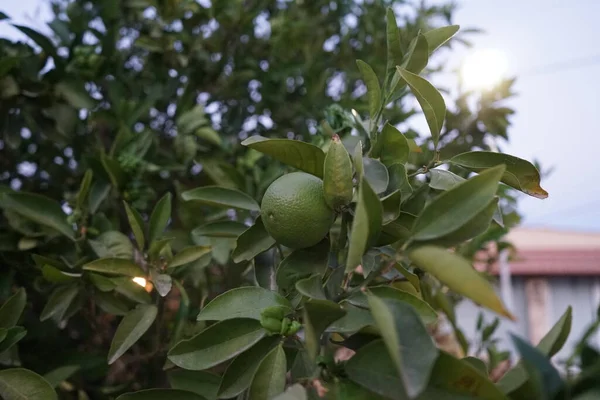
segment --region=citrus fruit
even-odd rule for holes
[[[294,172],[283,176],[274,181],[267,189],[262,199],[261,212],[263,223],[268,233],[280,244],[295,249],[310,247],[320,242],[327,234],[334,220],[334,212],[325,202],[322,180],[312,175],[301,172]]]

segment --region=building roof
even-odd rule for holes
[[[507,235],[506,240],[512,243],[516,249],[516,253],[509,262],[511,273],[515,275],[600,275],[600,233],[592,233],[544,229],[518,228],[513,230]]]

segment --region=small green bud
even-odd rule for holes
[[[280,321],[284,318],[286,310],[284,307],[278,306],[273,306],[271,307],[266,308],[261,312],[261,316],[272,318],[276,319]]]
[[[271,334],[277,334],[280,332],[282,323],[281,320],[263,316],[261,316],[260,322],[262,327],[266,330]]]
[[[290,328],[291,321],[289,318],[285,317],[282,321],[281,323],[280,334],[285,335],[288,330],[289,326]]]
[[[287,336],[293,335],[297,333],[302,327],[302,325],[297,321],[292,321],[285,334]]]

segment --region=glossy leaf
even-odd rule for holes
[[[306,346],[309,355],[313,360],[319,354],[321,335],[330,324],[339,319],[345,315],[345,311],[337,304],[327,300],[318,300],[312,299],[304,304],[303,318]]]
[[[364,175],[363,154],[363,149],[362,142],[359,141],[356,145],[353,152],[353,164],[356,171],[356,178],[360,181]]]
[[[88,239],[88,242],[98,257],[103,258],[119,258],[131,260],[133,257],[134,248],[128,236],[118,231],[109,231],[101,233],[95,240]]]
[[[96,292],[93,297],[96,304],[100,309],[107,313],[118,316],[125,316],[129,312],[131,307],[126,301],[121,298],[116,296],[113,292]]]
[[[253,346],[265,336],[266,332],[257,320],[238,318],[219,322],[211,326],[189,339],[180,341],[168,353],[169,360],[179,367],[190,370],[201,370],[210,368],[234,357]]]
[[[389,177],[387,168],[380,162],[374,159],[366,157],[363,159],[364,177],[371,187],[376,194],[382,193],[387,189],[389,181]]]
[[[67,218],[59,203],[47,197],[37,194],[16,192],[2,194],[2,203],[0,203],[6,210],[10,210],[15,212],[23,217],[45,226],[52,228],[71,239],[74,239],[74,232],[72,226],[67,222]]]
[[[410,151],[409,145],[405,136],[396,128],[388,123],[386,123],[378,137],[377,143],[373,153],[373,158],[379,158],[382,163],[387,167],[395,163],[404,164],[407,162]]]
[[[87,169],[85,173],[83,178],[78,192],[76,196],[76,206],[79,210],[83,207],[89,193],[93,177],[93,173],[91,169]]]
[[[154,209],[152,213],[149,221],[148,238],[149,243],[155,242],[164,232],[171,217],[171,194],[167,193],[159,200]]]
[[[46,373],[43,377],[51,386],[51,387],[55,388],[68,379],[78,371],[82,368],[78,365],[66,365],[61,367],[60,367],[50,371],[50,372]]]
[[[288,165],[321,178],[323,177],[323,170],[325,155],[323,151],[318,147],[311,144],[295,140],[279,139],[270,139],[257,135],[250,137],[242,142],[243,145],[268,155],[274,159]]]
[[[197,318],[198,321],[209,320],[219,321],[237,318],[247,318],[256,320],[260,320],[262,310],[269,307],[279,306],[286,310],[286,314],[292,312],[292,307],[288,300],[277,293],[273,291],[259,287],[239,287],[228,291],[216,297],[207,304],[200,312]]]
[[[296,281],[295,287],[297,291],[301,294],[310,298],[318,299],[323,300],[327,300],[323,287],[322,279],[320,275],[313,275],[313,276]]]
[[[467,180],[449,171],[440,169],[432,169],[428,172],[430,172],[431,178],[429,184],[430,187],[437,190],[448,190],[452,189]]]
[[[90,189],[90,193],[88,199],[88,205],[90,213],[96,213],[100,205],[106,198],[110,192],[111,188],[110,183],[101,181],[95,181],[92,185]]]
[[[436,50],[447,42],[457,33],[460,28],[460,25],[452,25],[448,26],[437,28],[424,33],[423,35],[426,39],[428,44],[428,49],[430,55]]]
[[[322,275],[326,271],[329,254],[329,242],[325,240],[315,246],[308,248],[295,250],[286,257],[280,264],[276,272],[276,282],[279,288],[284,291],[288,291],[293,288],[296,282],[311,275],[316,274]]]
[[[383,212],[381,202],[366,180],[362,179],[359,188],[358,195],[358,199],[351,231],[346,266],[346,272],[350,272],[361,263],[362,257],[368,246],[376,240],[381,230]]]
[[[413,398],[420,394],[426,387],[431,372],[438,355],[438,351],[436,347],[416,312],[408,305],[398,301],[380,298],[375,295],[367,296],[371,312],[390,355],[403,382],[404,389],[409,397]]]
[[[443,98],[437,89],[426,80],[406,69],[398,68],[399,75],[406,81],[422,108],[432,136],[434,145],[437,148],[439,137],[444,121],[446,113],[446,106]]]
[[[411,42],[408,49],[401,67],[415,74],[419,74],[426,66],[429,60],[428,43],[424,35],[418,34]],[[397,72],[400,72],[400,69],[397,65]],[[399,73],[400,77],[404,79],[404,77]]]
[[[35,30],[25,26],[19,25],[12,25],[31,39],[49,56],[56,57],[56,49],[54,45],[50,39],[46,36],[42,34]]]
[[[281,339],[276,336],[270,336],[263,339],[251,348],[236,357],[227,368],[223,376],[218,391],[219,398],[231,398],[237,396],[249,387],[262,361],[276,345]]]
[[[438,279],[452,290],[497,313],[512,319],[514,318],[504,306],[496,294],[491,284],[476,271],[467,260],[458,255],[436,246],[422,246],[411,251],[407,254],[412,262]]]
[[[121,294],[131,300],[138,303],[143,304],[149,304],[152,302],[152,298],[150,296],[146,291],[144,287],[142,287],[136,283],[128,279],[115,288],[115,291]]]
[[[0,308],[0,328],[11,328],[16,326],[23,312],[26,305],[27,300],[27,296],[24,288],[19,288],[17,292],[10,297],[4,302]]]
[[[171,387],[174,389],[190,392],[203,396],[208,400],[215,400],[217,397],[217,392],[219,388],[220,380],[219,376],[209,372],[203,371],[190,371],[181,369],[177,369],[166,372]]]
[[[455,358],[446,352],[440,351],[440,353],[431,375],[430,387],[445,390],[458,396],[462,394],[472,396],[477,399],[496,400],[507,400],[507,397],[499,390],[497,386],[475,367],[469,363]],[[454,397],[448,397],[448,400],[454,399]],[[457,397],[461,399],[464,397]]]
[[[323,188],[325,200],[329,207],[336,210],[346,206],[351,202],[353,194],[353,185],[352,178],[353,172],[352,165],[349,154],[337,135],[334,135],[325,158],[323,184]]]
[[[249,228],[242,223],[235,221],[217,221],[215,222],[211,222],[196,228],[191,232],[192,236],[222,237],[232,238],[236,238]]]
[[[369,288],[371,293],[381,299],[400,302],[410,305],[417,313],[420,316],[424,323],[430,324],[437,320],[437,314],[433,308],[427,303],[416,296],[406,291],[387,286],[378,286]],[[368,298],[363,292],[352,294],[347,300],[348,302],[356,306],[365,308],[369,308]]]
[[[345,372],[352,381],[369,390],[388,399],[397,400],[403,400],[407,399],[404,389],[402,381],[397,372],[394,364],[388,353],[386,346],[382,340],[374,340],[359,349],[356,353],[345,365]]]
[[[400,216],[401,210],[402,195],[400,190],[397,190],[382,198],[381,197],[381,202],[383,211],[382,218],[382,222],[384,225],[396,220]]]
[[[495,196],[500,178],[504,170],[504,166],[498,166],[466,181],[452,189],[441,194],[430,203],[426,207],[420,214],[415,222],[413,229],[413,239],[420,240],[436,239],[457,230],[466,224],[487,207]]]
[[[60,321],[64,315],[71,303],[75,298],[79,291],[79,288],[75,285],[71,285],[69,286],[64,286],[56,288],[52,293],[48,299],[45,306],[40,315],[40,320],[43,321],[53,317]]]
[[[108,364],[112,364],[128,350],[131,346],[135,344],[150,327],[153,323],[157,315],[158,310],[156,306],[152,305],[138,305],[135,309],[129,312],[121,321],[116,331],[112,341],[108,355]]]
[[[548,197],[548,193],[540,186],[540,174],[536,167],[528,161],[506,154],[482,151],[475,151],[471,152],[463,153],[453,157],[450,162],[475,172],[478,172],[503,164],[507,167],[500,181],[531,196],[542,199]]]
[[[394,12],[392,8],[388,8],[386,11],[386,46],[387,52],[386,75],[391,77],[396,71],[396,66],[401,65],[403,56],[401,48],[401,41],[398,26]]]
[[[50,384],[42,377],[32,371],[21,368],[13,368],[0,371],[0,397],[7,400],[57,400],[58,398],[56,393]]]
[[[259,211],[260,208],[256,201],[247,194],[235,189],[213,186],[205,186],[183,192],[181,196],[184,201],[191,201],[212,206],[218,207],[233,208],[252,211]]]
[[[147,389],[140,391],[122,394],[115,400],[166,400],[164,399],[173,400],[207,400],[206,398],[198,394],[187,391],[176,389]]]
[[[371,120],[374,122],[377,115],[382,105],[382,97],[380,84],[376,74],[371,67],[365,62],[361,60],[357,60],[356,62],[366,87],[367,87],[367,92],[369,107],[369,112]]]
[[[0,343],[0,354],[4,353],[21,340],[26,336],[27,332],[22,326],[16,326],[11,328],[5,329],[7,328],[1,328],[6,330],[5,337]]]
[[[368,326],[374,326],[375,322],[369,310],[364,308],[357,307],[348,301],[343,301],[339,304],[346,313],[344,316],[330,324],[326,331],[327,332],[332,332],[348,334],[353,334]]]
[[[287,369],[286,356],[281,344],[267,354],[261,362],[257,370],[249,390],[249,398],[259,400],[269,400],[283,392],[285,388],[286,380],[286,373]]]
[[[405,166],[402,164],[396,163],[389,166],[388,169],[389,180],[388,191],[391,192],[398,190],[400,190],[401,194],[403,200],[409,198],[413,191],[408,178]]]
[[[253,259],[255,257],[275,245],[275,240],[269,235],[264,226],[260,217],[255,220],[254,224],[242,233],[237,239],[235,248],[232,253],[233,261],[237,263]]]
[[[114,258],[102,258],[83,265],[83,270],[89,271],[112,275],[122,275],[136,277],[145,276],[144,271],[136,264],[132,261],[124,259]]]
[[[145,245],[144,224],[143,220],[141,216],[138,211],[131,207],[125,202],[123,203],[125,207],[126,213],[130,226],[139,249],[143,250]]]
[[[167,267],[169,269],[173,268],[190,263],[199,259],[205,255],[211,252],[211,248],[204,246],[190,246],[178,251],[168,264]]]

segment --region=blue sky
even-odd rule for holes
[[[459,0],[460,9],[455,16],[455,22],[464,27],[477,27],[485,29],[485,34],[471,36],[476,49],[494,48],[503,51],[509,58],[509,73],[517,76],[516,90],[519,95],[508,103],[517,110],[510,133],[511,144],[502,146],[509,153],[529,160],[536,158],[547,168],[554,167],[553,173],[541,183],[551,196],[544,201],[523,196],[520,205],[527,226],[546,227],[592,231],[600,231],[600,186],[596,182],[600,177],[597,171],[596,161],[600,140],[594,119],[600,114],[600,46],[596,45],[600,33],[600,1],[590,0],[561,1],[557,0]],[[41,27],[40,19],[49,15],[48,2],[40,0],[21,0],[2,3],[0,8],[20,23]],[[467,50],[453,52],[449,63],[456,65],[465,57]],[[13,30],[5,23],[0,23],[0,35],[15,34]]]

